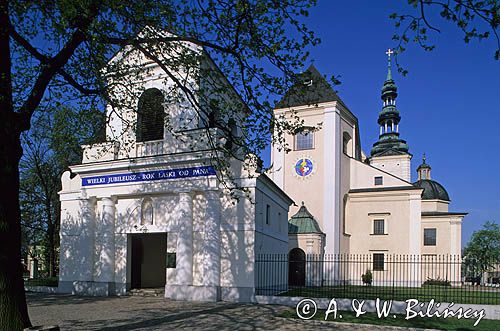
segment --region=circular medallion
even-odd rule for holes
[[[311,174],[313,170],[313,162],[308,158],[301,158],[296,162],[295,167],[295,171],[297,175],[301,177],[305,177]]]

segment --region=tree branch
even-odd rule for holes
[[[98,88],[88,88],[79,83],[68,73],[63,69],[59,69],[58,72],[66,81],[69,84],[77,90],[82,94],[87,96],[90,95],[97,95],[103,92],[103,90]]]
[[[88,15],[78,17],[75,31],[73,33],[62,49],[53,57],[49,59],[47,63],[42,63],[42,70],[37,79],[28,97],[18,112],[22,115],[23,122],[21,126],[22,131],[30,128],[30,120],[33,113],[40,103],[47,87],[52,79],[63,67],[68,61],[75,51],[86,38],[86,31],[95,18],[98,14],[99,6],[96,2],[89,6],[89,11]]]
[[[50,65],[51,59],[47,56],[41,53],[27,40],[23,37],[10,25],[10,31],[13,39],[27,51],[36,59],[41,63],[45,65]],[[57,74],[61,75],[66,81],[69,84],[81,93],[85,95],[91,95],[98,94],[103,91],[100,89],[91,89],[84,86],[78,82],[68,73],[61,67],[57,72]]]
[[[421,15],[422,19],[428,28],[435,31],[439,33],[441,32],[440,30],[436,28],[431,25],[430,24],[427,20],[424,11],[424,0],[420,0],[420,7]]]
[[[236,55],[236,49],[221,46],[207,41],[203,41],[196,38],[191,37],[179,36],[174,36],[170,37],[166,37],[144,38],[129,39],[113,37],[104,37],[103,42],[110,44],[118,45],[122,46],[131,45],[136,45],[147,44],[151,44],[163,42],[165,43],[174,42],[190,42],[199,46],[206,47],[220,51],[226,53]]]

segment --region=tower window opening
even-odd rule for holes
[[[161,91],[155,88],[151,88],[144,91],[140,97],[138,102],[136,132],[136,141],[141,142],[156,140],[160,140],[164,138],[165,115],[164,104],[164,97]]]
[[[295,136],[295,150],[300,150],[313,149],[314,147],[314,132],[311,130],[306,129],[297,133]]]

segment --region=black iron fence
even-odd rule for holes
[[[363,255],[341,254],[337,255],[273,254],[258,255],[256,259],[256,295],[297,296],[301,297],[377,299],[404,301],[408,299],[417,299],[424,302],[433,299],[437,302],[447,302],[481,304],[500,304],[500,257],[494,261],[477,261],[452,255],[403,255],[380,253]]]

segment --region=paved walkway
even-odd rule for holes
[[[329,329],[354,331],[369,330],[408,330],[410,329],[314,321],[303,321],[296,319],[286,319],[277,316],[288,307],[271,305],[237,304],[223,302],[211,303],[199,303],[172,301],[159,297],[79,297],[75,296],[34,293],[27,293],[30,317],[33,325],[59,325],[61,330],[175,330],[179,329],[200,330],[316,330]]]

